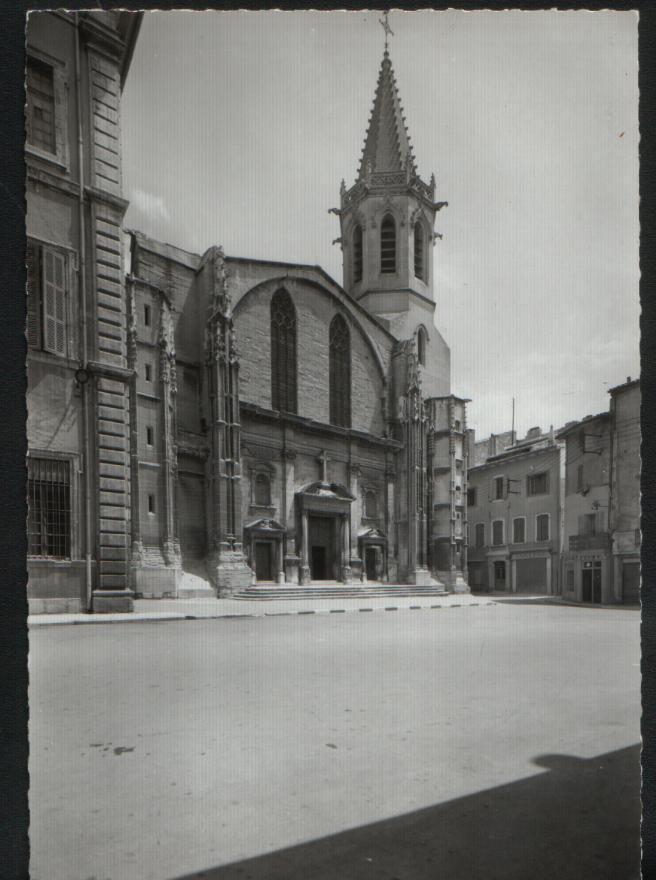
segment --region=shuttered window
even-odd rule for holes
[[[71,552],[70,529],[71,525],[70,494],[70,466],[68,461],[28,457],[28,554],[33,557],[70,558]]]
[[[513,521],[513,543],[525,543],[525,526],[526,522],[525,518],[521,517],[522,518],[515,518]]]
[[[31,57],[27,62],[26,83],[26,137],[27,143],[47,152],[56,153],[55,102],[54,72],[52,67]]]
[[[61,356],[67,356],[67,263],[65,255],[51,248],[29,241],[27,247],[26,263],[27,267],[27,338],[29,347],[42,349]]]
[[[297,413],[296,312],[291,298],[286,290],[280,289],[273,296],[271,302],[271,364],[272,406],[274,410],[293,413]]]
[[[381,273],[396,273],[396,232],[395,223],[393,217],[388,214],[383,220],[381,228]]]
[[[492,544],[495,546],[503,545],[504,541],[504,522],[501,520],[495,520],[492,524]]]
[[[475,527],[475,546],[478,548],[485,546],[485,523],[477,523]]]
[[[66,305],[65,260],[62,255],[48,248],[43,248],[42,261],[43,303],[43,346],[45,350],[61,355],[66,354],[66,323],[65,319]]]
[[[41,248],[33,242],[29,241],[27,245],[26,261],[27,271],[27,335],[28,347],[41,349]]]
[[[539,514],[536,519],[536,540],[540,542],[550,541],[549,514]]]
[[[347,428],[351,426],[351,357],[350,332],[345,320],[341,315],[336,315],[331,322],[329,332],[329,416],[331,424]]]

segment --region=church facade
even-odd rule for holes
[[[198,595],[188,573],[204,575],[221,596],[237,593],[254,584],[305,585],[316,582],[415,584],[440,590],[466,590],[466,401],[450,395],[450,352],[434,325],[433,256],[435,214],[445,203],[435,201],[435,180],[425,183],[417,173],[389,57],[385,51],[357,180],[349,190],[342,184],[338,209],[344,274],[342,287],[318,267],[235,258],[214,247],[200,257],[131,232],[131,264],[128,279],[128,367],[134,371],[131,499],[133,588],[139,596]]]
[[[426,184],[417,171],[388,52],[383,57],[357,180],[348,190],[342,182],[338,209],[343,266],[341,286],[317,266],[232,257],[216,246],[199,256],[130,231],[127,276],[116,267],[121,248],[120,223],[127,204],[122,198],[119,172],[112,193],[101,176],[97,130],[107,139],[107,94],[114,100],[113,120],[120,117],[121,62],[126,68],[137,32],[122,31],[132,19],[53,15],[56,26],[79,35],[98,83],[98,124],[83,120],[81,144],[88,145],[95,174],[77,187],[89,204],[89,217],[81,213],[80,278],[59,285],[71,315],[65,353],[44,350],[35,336],[28,350],[29,597],[33,611],[130,611],[135,597],[230,596],[276,587],[305,588],[313,584],[410,584],[429,591],[467,591],[467,486],[466,401],[451,394],[449,348],[435,326],[434,217],[447,203],[436,201],[434,177]],[[59,203],[41,179],[28,195],[28,232],[47,259],[53,235],[39,220],[57,223]],[[43,338],[55,332],[45,319],[56,265],[28,264],[28,301]],[[32,27],[27,41],[55,53],[50,29]],[[40,79],[34,99],[44,102]],[[34,161],[50,159],[42,148]]]

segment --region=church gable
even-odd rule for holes
[[[391,344],[378,327],[379,340],[372,339],[350,311],[344,293],[342,299],[307,279],[288,277],[267,280],[240,297],[234,313],[235,327],[240,347],[240,393],[243,401],[268,409],[288,409],[273,398],[276,392],[275,377],[281,369],[286,377],[284,384],[288,388],[295,381],[296,415],[326,424],[330,423],[379,435],[384,433],[383,398],[386,394],[386,363],[380,355],[381,341],[387,343],[385,355],[391,354]],[[293,325],[293,340],[289,341],[290,330],[284,329],[285,347],[290,350],[282,355],[276,351],[280,345],[277,326],[282,323],[285,327]],[[349,373],[351,382],[342,382],[344,396],[351,400],[341,402],[333,387],[331,407],[331,385]],[[292,345],[297,365],[292,378],[287,374]],[[292,312],[279,315],[283,292]]]

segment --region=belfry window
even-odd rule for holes
[[[416,221],[414,228],[414,273],[416,277],[422,280],[426,281],[425,262],[425,243],[423,226],[420,221]]]
[[[392,216],[388,214],[384,217],[381,228],[381,273],[396,273],[396,231],[395,222]]]
[[[355,228],[353,235],[353,280],[355,284],[362,280],[363,270],[363,233],[361,225],[359,223]]]
[[[350,334],[346,321],[339,313],[333,319],[330,325],[329,336],[329,416],[331,424],[346,427],[351,427],[351,357]]]
[[[417,333],[417,355],[418,363],[423,366],[426,362],[426,354],[427,334],[424,327],[419,327]]]
[[[297,361],[296,326],[296,312],[289,293],[281,288],[273,296],[271,302],[271,386],[272,406],[274,410],[293,413],[297,413]]]

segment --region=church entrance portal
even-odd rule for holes
[[[256,579],[259,581],[270,581],[274,580],[273,563],[272,557],[273,546],[271,542],[257,541],[255,545],[254,559],[255,563]]]
[[[367,580],[372,581],[377,580],[377,573],[376,569],[377,553],[375,547],[367,547],[365,551],[365,571]]]
[[[311,579],[317,581],[338,579],[335,569],[336,557],[336,539],[335,518],[327,516],[309,516],[309,538]]]

